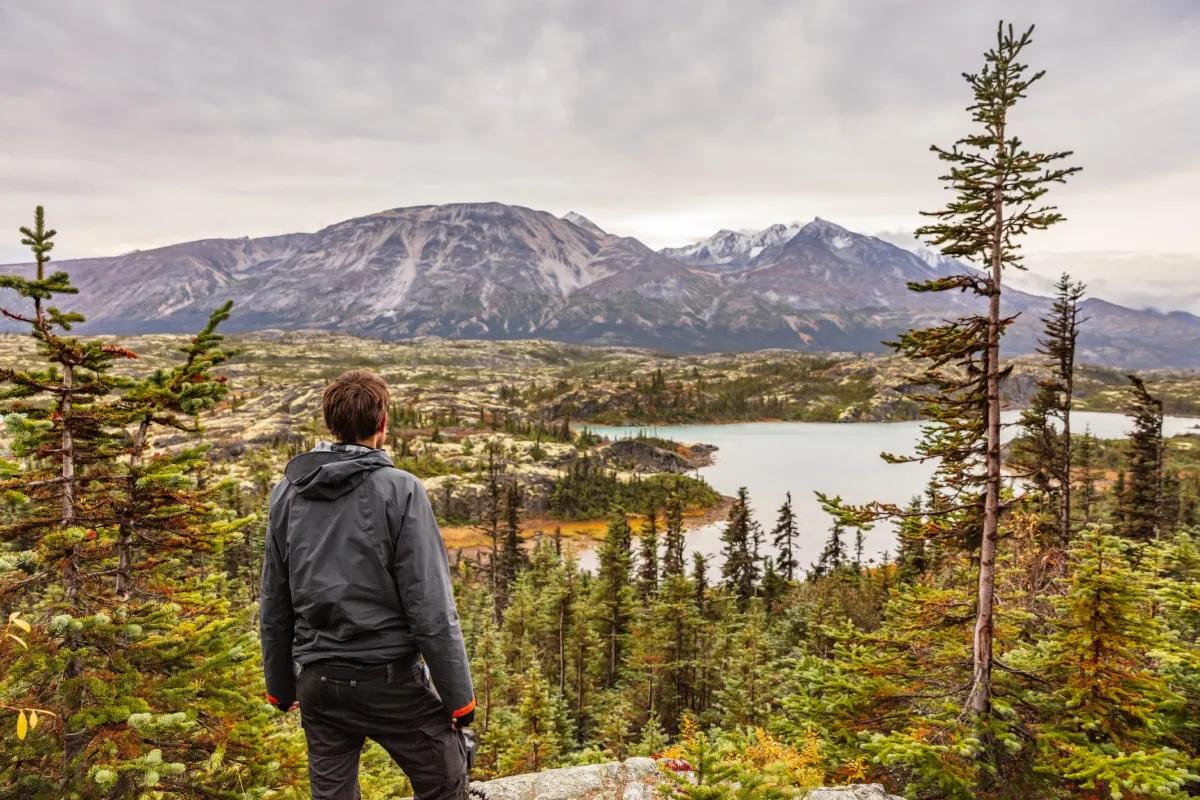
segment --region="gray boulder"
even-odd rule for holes
[[[854,784],[840,787],[815,789],[806,796],[805,800],[903,800],[897,796],[888,794],[883,787],[877,784]]]
[[[556,769],[471,784],[472,796],[475,800],[583,800],[657,800],[663,796],[656,788],[662,776],[658,762],[648,758],[632,758],[620,762]],[[882,786],[860,784],[811,790],[805,800],[902,800],[886,793]]]

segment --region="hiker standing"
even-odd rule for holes
[[[341,375],[327,387],[323,399],[324,420],[338,443],[324,443],[292,460],[271,496],[261,590],[261,633],[268,700],[285,712],[299,706],[306,738],[313,800],[357,800],[360,751],[368,737],[379,743],[405,772],[418,800],[460,800],[467,795],[467,742],[463,732],[474,716],[475,698],[442,539],[427,493],[418,478],[396,468],[383,449],[390,395],[382,378],[368,371],[356,370]]]

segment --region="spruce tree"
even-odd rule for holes
[[[776,570],[774,559],[766,559],[761,584],[761,595],[768,612],[774,612],[778,603],[786,594],[790,582]]]
[[[548,682],[544,678],[540,663],[535,659],[518,679],[521,693],[521,699],[517,709],[519,723],[501,759],[500,766],[506,772],[534,772],[554,766],[560,750],[560,742],[555,723],[556,716]]]
[[[928,571],[930,567],[926,546],[926,530],[922,517],[922,502],[920,497],[914,497],[900,522],[897,534],[898,548],[896,557],[897,571],[897,581],[901,584],[908,584],[918,579]]]
[[[728,662],[721,671],[721,687],[716,693],[715,702],[720,714],[720,724],[723,729],[731,730],[741,727],[756,727],[764,722],[769,705],[763,696],[768,684],[767,676],[772,674],[770,645],[767,633],[767,617],[760,598],[752,601],[740,627],[735,634]]]
[[[675,721],[688,702],[690,691],[689,678],[692,666],[692,652],[690,646],[698,620],[694,602],[691,582],[684,575],[673,575],[666,577],[653,609],[664,644],[664,648],[660,683],[662,698],[660,707],[662,717],[667,723],[671,732],[676,732]]]
[[[1019,421],[1020,433],[1012,445],[1012,462],[1022,479],[1034,490],[1032,496],[1039,504],[1039,509],[1048,516],[1056,519],[1061,504],[1062,488],[1059,483],[1063,439],[1056,414],[1059,399],[1058,380],[1053,377],[1039,383],[1028,407],[1022,410]]]
[[[1040,382],[1029,408],[1022,412],[1020,423],[1023,432],[1013,445],[1013,459],[1026,470],[1026,479],[1047,503],[1056,523],[1059,543],[1065,546],[1070,534],[1072,445],[1071,420],[1074,386],[1075,352],[1081,323],[1079,306],[1085,290],[1084,284],[1072,282],[1069,275],[1064,274],[1056,285],[1056,296],[1050,314],[1042,320],[1044,328],[1038,352],[1047,357],[1050,376]]]
[[[757,523],[752,519],[746,486],[738,490],[736,500],[731,507],[725,529],[721,533],[723,548],[722,576],[726,587],[738,599],[739,607],[743,608],[754,593],[758,577],[758,565],[755,558],[754,549]]]
[[[796,538],[798,534],[792,502],[791,492],[787,492],[784,504],[780,507],[778,519],[773,532],[773,543],[777,551],[777,566],[779,571],[788,582],[794,581],[796,571],[799,565],[794,550]]]
[[[1096,443],[1088,427],[1080,439],[1078,446],[1075,450],[1074,459],[1079,477],[1079,505],[1081,516],[1080,527],[1087,527],[1092,520],[1092,508],[1096,495],[1096,478],[1094,474],[1095,451]]]
[[[604,685],[610,688],[616,685],[622,667],[628,641],[628,632],[633,603],[631,533],[624,511],[616,508],[610,516],[604,542],[598,552],[599,567],[594,589],[593,605],[596,610],[601,643],[604,654]]]
[[[1037,671],[1050,689],[1041,700],[1045,725],[1039,738],[1045,770],[1076,778],[1081,787],[1118,798],[1124,789],[1149,798],[1183,796],[1182,788],[1189,778],[1190,759],[1167,745],[1160,710],[1181,701],[1157,670],[1153,659],[1166,653],[1170,647],[1161,625],[1150,613],[1152,596],[1146,584],[1146,575],[1138,571],[1131,543],[1111,535],[1108,528],[1084,531],[1071,552],[1073,569],[1067,596],[1058,602],[1059,612]]]
[[[658,758],[668,745],[669,739],[658,714],[653,712],[643,725],[637,745],[633,748],[635,755],[651,758]]]
[[[987,311],[950,326],[901,338],[909,355],[922,354],[941,365],[955,359],[955,351],[979,353],[974,365],[982,370],[971,390],[981,392],[986,411],[983,508],[974,655],[974,676],[966,707],[978,717],[990,713],[995,575],[1001,507],[1002,468],[1001,457],[1000,384],[1008,371],[1001,362],[1000,340],[1010,321],[1001,311],[1002,279],[1004,268],[1023,269],[1019,240],[1029,232],[1044,230],[1064,219],[1053,206],[1039,204],[1053,183],[1062,183],[1080,168],[1058,166],[1071,152],[1036,153],[1026,150],[1010,126],[1009,113],[1044,73],[1028,74],[1018,59],[1032,38],[1033,27],[1020,35],[1000,23],[995,47],[987,52],[982,72],[965,76],[975,98],[968,110],[979,128],[949,149],[931,148],[950,167],[943,179],[956,196],[944,209],[926,214],[935,220],[917,231],[918,236],[947,256],[979,263],[985,270],[940,278],[911,287],[919,291],[967,291],[987,301]]]
[[[841,518],[834,516],[830,533],[816,563],[810,568],[809,575],[810,581],[838,574],[846,564],[847,549],[844,539],[846,531],[844,522]]]
[[[597,661],[602,661],[605,651],[598,628],[603,620],[594,620],[593,614],[578,610],[572,615],[567,642],[567,661],[570,674],[569,683],[573,704],[573,711],[577,743],[583,744],[590,733],[590,722],[593,716],[592,710],[596,688],[608,676],[599,674],[605,670],[596,667]],[[578,594],[582,597],[587,597],[590,604],[596,589],[587,582],[585,573],[581,578]]]
[[[291,746],[274,732],[263,697],[260,660],[247,615],[231,609],[223,572],[203,569],[248,522],[218,508],[229,487],[208,479],[207,447],[195,440],[171,453],[146,454],[147,435],[156,425],[199,432],[194,415],[224,395],[224,383],[207,370],[221,359],[215,329],[229,308],[218,310],[189,348],[183,365],[139,380],[114,377],[112,366],[137,357],[129,350],[101,341],[70,336],[71,328],[85,318],[54,306],[55,297],[77,293],[66,272],[46,273],[55,234],[38,207],[33,226],[21,231],[36,260],[34,277],[0,276],[0,285],[28,301],[31,310],[4,309],[4,316],[28,326],[44,369],[0,369],[12,451],[23,465],[0,463],[0,493],[15,511],[0,529],[0,539],[22,549],[15,559],[0,561],[0,598],[37,618],[27,647],[0,652],[0,706],[40,709],[49,722],[4,748],[9,757],[0,762],[0,788],[13,797],[111,798],[162,792],[175,797],[240,797],[246,786],[283,790],[296,784]]]
[[[1130,438],[1126,460],[1128,475],[1125,528],[1125,534],[1140,541],[1150,541],[1157,537],[1162,511],[1163,467],[1163,440],[1162,435],[1163,413],[1162,402],[1150,394],[1143,381],[1137,375],[1130,375],[1131,389],[1131,404],[1129,413],[1134,425]]]
[[[672,576],[679,576],[684,574],[685,564],[684,556],[685,552],[685,545],[683,515],[683,505],[677,493],[673,492],[669,495],[666,506],[664,550],[662,564],[662,571],[664,580]]]
[[[698,614],[702,617],[706,616],[707,607],[708,579],[708,559],[701,552],[697,551],[693,553],[693,574],[692,578],[695,604]]]
[[[658,521],[656,509],[650,508],[640,528],[638,582],[639,595],[644,603],[658,590],[659,574],[658,537]]]
[[[507,605],[509,595],[516,580],[528,563],[528,558],[524,551],[520,534],[520,525],[523,501],[520,485],[514,480],[505,488],[503,496],[503,509],[504,519],[503,538],[498,556],[499,578],[497,584],[500,608]]]
[[[500,443],[494,438],[487,441],[485,448],[487,459],[484,465],[485,488],[484,495],[484,506],[481,514],[480,529],[490,542],[488,563],[489,585],[495,605],[494,614],[499,624],[503,597],[501,587],[503,569],[500,556],[501,523],[504,512],[503,508],[504,488],[500,479],[505,469]],[[485,412],[481,408],[481,415]]]
[[[1072,453],[1071,414],[1073,403],[1076,350],[1080,327],[1086,320],[1080,320],[1081,302],[1087,287],[1081,282],[1072,282],[1069,275],[1064,272],[1056,286],[1056,297],[1049,317],[1044,320],[1045,329],[1039,352],[1049,358],[1056,401],[1054,407],[1060,426],[1058,433],[1061,444],[1055,455],[1059,501],[1058,518],[1060,542],[1065,546],[1071,535]]]

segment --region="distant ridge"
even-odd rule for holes
[[[819,218],[803,225],[777,225],[752,233],[725,230],[692,245],[657,252],[633,238],[614,236],[574,211],[560,218],[546,212],[494,202],[396,208],[335,224],[316,232],[256,238],[202,240],[116,256],[53,262],[70,273],[82,292],[71,305],[89,316],[83,332],[129,333],[190,331],[202,323],[210,309],[230,298],[236,302],[229,330],[321,328],[387,338],[433,335],[463,338],[543,338],[575,343],[640,345],[676,352],[741,351],[775,347],[812,351],[883,351],[882,342],[911,327],[924,326],[979,305],[958,293],[920,294],[907,291],[906,284],[966,268],[937,254],[918,254]],[[1200,368],[1200,318],[1183,312],[1160,314],[1091,299],[1080,347],[1082,360],[1130,368]],[[1020,315],[1003,344],[1009,353],[1033,353],[1046,298],[1010,290],[1005,293],[1006,312]],[[14,265],[0,271],[29,273],[30,265]]]

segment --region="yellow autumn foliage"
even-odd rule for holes
[[[730,760],[746,771],[765,776],[767,783],[784,788],[808,789],[824,785],[825,772],[821,765],[823,759],[822,746],[819,736],[811,731],[806,732],[802,745],[798,748],[780,741],[761,728],[757,728],[744,746],[735,751]]]
[[[725,742],[720,749],[722,766],[731,767],[744,774],[752,774],[763,778],[763,787],[775,787],[786,790],[809,789],[823,786],[826,776],[823,767],[823,750],[820,738],[814,731],[808,731],[799,747],[792,746],[776,738],[762,728],[758,728],[743,738]],[[662,753],[663,758],[687,760],[689,754],[697,752],[698,739],[705,735],[699,731],[694,718],[686,717],[682,720],[679,742]]]

